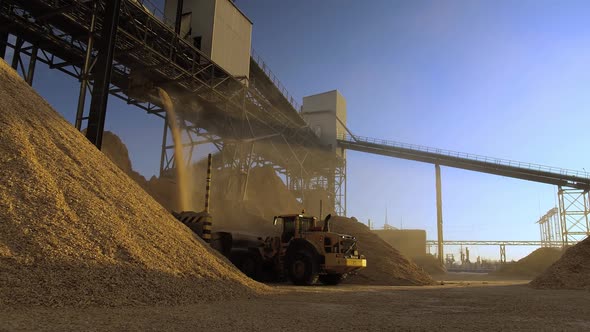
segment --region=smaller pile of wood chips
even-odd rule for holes
[[[357,221],[356,218],[349,218],[337,216],[332,218],[331,225],[333,231],[338,233],[352,235],[356,237],[358,241],[359,252],[367,257],[367,267],[361,270],[355,275],[345,279],[345,282],[352,283],[378,285],[430,285],[435,282],[424,270],[411,261],[369,229],[367,226]]]
[[[492,275],[505,276],[514,276],[532,279],[545,271],[550,266],[562,256],[562,250],[557,248],[551,248],[546,247],[542,248],[538,248],[530,254],[516,262],[506,264],[502,266],[496,271],[490,274]]]

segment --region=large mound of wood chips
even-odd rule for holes
[[[247,278],[194,235],[90,143],[43,100],[4,62],[0,60],[0,305],[96,305],[175,304],[248,297],[266,292],[268,288]]]
[[[531,282],[531,285],[536,288],[563,289],[579,289],[590,290],[590,237],[572,247],[567,249],[560,259],[558,260],[545,271]]]

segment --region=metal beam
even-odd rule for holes
[[[180,35],[181,29],[182,18],[183,10],[183,0],[177,0],[177,7],[175,21],[175,30],[176,34]]]
[[[90,79],[90,66],[92,58],[92,52],[94,45],[94,34],[96,23],[96,12],[97,6],[96,1],[93,5],[92,15],[88,35],[88,39],[84,63],[81,69],[80,79],[80,86],[77,109],[76,115],[75,126],[78,130],[81,130],[82,122],[84,114],[85,103],[86,99],[86,92]]]
[[[438,257],[441,264],[444,264],[444,259],[443,236],[443,227],[442,204],[442,197],[441,180],[440,165],[436,164],[435,166],[436,184],[436,199],[437,221],[437,231],[438,253]]]
[[[545,243],[542,241],[530,241],[522,240],[524,241],[512,240],[445,240],[442,245],[449,246],[464,246],[468,245],[475,246],[495,246],[499,245],[514,246],[541,246]],[[438,244],[438,240],[427,240],[426,242],[427,246],[432,246]],[[553,245],[561,246],[561,241],[555,241],[550,243]]]
[[[36,19],[38,21],[45,20],[64,13],[75,8],[77,4],[72,4],[74,5],[70,5],[62,7],[49,11],[37,16]]]
[[[8,33],[4,31],[0,31],[0,58],[5,58],[6,54],[7,45],[8,41]]]
[[[101,34],[101,38],[98,44],[98,56],[97,63],[94,69],[94,74],[95,80],[93,89],[88,122],[87,137],[99,150],[102,144],[102,138],[104,127],[111,75],[112,70],[116,38],[119,14],[121,5],[121,0],[106,1],[106,8],[102,22],[103,24]]]
[[[18,72],[19,63],[21,59],[20,58],[20,51],[24,42],[23,38],[17,37],[14,48],[12,61],[11,65],[14,70]]]
[[[36,63],[37,62],[38,46],[34,44],[31,53],[27,72],[25,78],[28,85],[32,86],[35,69]]]
[[[422,147],[406,144],[355,136],[354,140],[347,137],[340,137],[337,142],[340,147],[351,150],[428,163],[497,175],[579,189],[590,190],[590,174],[584,172],[555,168],[544,166],[473,155],[432,148]]]

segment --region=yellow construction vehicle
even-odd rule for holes
[[[268,259],[276,260],[278,267],[282,268],[292,282],[298,285],[311,285],[318,280],[325,284],[337,284],[350,272],[366,267],[366,259],[360,255],[356,247],[356,238],[352,236],[330,232],[330,214],[326,218],[322,226],[317,225],[317,218],[300,214],[295,215],[283,215],[274,218],[274,225],[282,225],[283,229],[280,239],[280,248],[273,247],[278,250],[275,255],[267,255]],[[271,246],[279,240],[266,240],[265,247]]]
[[[288,278],[295,285],[311,285],[319,281],[324,284],[331,285],[337,285],[349,273],[366,267],[366,260],[364,256],[360,255],[356,247],[356,238],[352,236],[330,232],[330,214],[325,218],[322,225],[318,225],[318,219],[312,216],[308,216],[302,213],[278,216],[274,218],[274,225],[282,228],[281,236],[270,236],[265,238],[242,233],[224,232],[215,232],[211,234],[211,246],[227,257],[237,267],[248,276],[258,281],[275,281]],[[193,213],[185,212],[174,215],[199,235],[204,234],[198,231],[200,222]]]

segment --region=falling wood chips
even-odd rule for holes
[[[57,113],[38,95],[4,62],[0,60],[0,305],[95,305],[114,306],[118,305],[175,304],[249,297],[268,292],[269,288],[247,278],[193,235],[190,230],[177,221]]]

